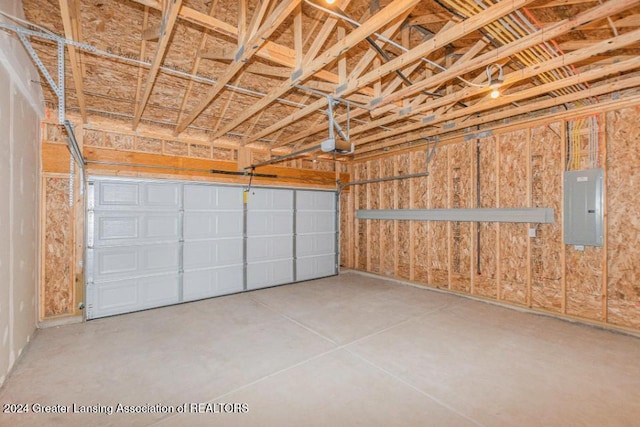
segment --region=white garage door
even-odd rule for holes
[[[238,187],[226,187],[207,185],[184,185],[184,247],[183,252],[184,262],[183,295],[184,301],[199,299],[243,291],[243,190]]]
[[[166,184],[143,182],[100,181],[90,186],[88,221],[89,228],[88,247],[89,275],[87,279],[87,318],[94,318],[176,303],[180,301],[180,244],[181,226],[180,221],[181,193],[179,184]]]
[[[296,191],[296,280],[304,280],[333,275],[337,273],[336,256],[336,198],[334,192],[306,191]]]
[[[335,192],[260,188],[251,189],[247,205],[243,203],[243,187],[207,184],[91,177],[89,187],[87,221],[88,226],[87,251],[87,319],[96,318],[315,278],[336,274]]]
[[[247,288],[251,290],[295,281],[293,271],[293,236],[294,190],[289,190],[256,188],[251,190],[247,205]]]

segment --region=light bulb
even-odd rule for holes
[[[336,0],[325,0],[327,4],[333,4],[335,1]]]
[[[499,93],[498,89],[493,89],[493,90],[490,95],[491,97],[491,98],[495,99],[499,97],[500,95],[500,91]]]

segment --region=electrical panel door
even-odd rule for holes
[[[564,176],[564,243],[574,245],[603,246],[603,186],[604,176],[602,168],[578,171],[565,171]]]

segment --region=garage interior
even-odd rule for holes
[[[0,2],[0,223],[0,425],[457,425],[634,425],[640,414],[640,149],[640,0],[22,0]]]

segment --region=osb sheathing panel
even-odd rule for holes
[[[638,215],[640,203],[640,172],[637,167],[640,163],[640,151],[637,146],[640,139],[640,111],[636,108],[630,108],[619,111],[607,113],[607,169],[608,243],[608,286],[607,290],[608,302],[608,321],[615,324],[640,328],[640,269],[637,264],[640,259],[640,219]]]
[[[528,129],[499,135],[498,141],[500,151],[499,174],[499,207],[528,207],[527,190],[528,179],[527,174],[527,162],[529,161],[527,141],[528,137]],[[505,223],[500,225],[500,267],[501,299],[522,304],[526,303],[527,293],[527,224]]]
[[[380,222],[379,220],[369,220],[367,221],[369,229],[370,239],[368,242],[368,248],[370,260],[370,271],[376,273],[380,273],[380,237],[381,233]],[[380,187],[380,183],[372,183],[367,184],[368,190],[368,197],[369,209],[380,209],[380,196],[381,192]],[[369,179],[375,179],[381,177],[381,166],[379,160],[373,160],[368,162]]]
[[[400,278],[406,279],[410,279],[410,241],[410,221],[397,221],[397,233],[396,237],[397,245],[397,273]],[[396,192],[397,208],[402,209],[406,209],[410,208],[410,194],[411,184],[409,180],[404,179],[396,181]],[[395,156],[397,173],[399,175],[405,175],[410,173],[410,157],[408,153]]]
[[[469,149],[470,143],[466,142],[449,146],[449,165],[451,177],[449,192],[451,208],[472,208],[473,164]],[[471,257],[472,223],[468,222],[451,222],[451,237],[450,241],[452,254],[451,261],[452,274],[451,279],[451,289],[470,293],[471,287]]]
[[[43,256],[44,264],[44,317],[51,317],[73,313],[73,283],[71,269],[72,237],[71,226],[71,214],[69,204],[69,178],[49,177],[45,176],[44,181],[45,212],[44,217],[44,252]]]
[[[122,133],[101,131],[88,128],[84,128],[83,133],[84,141],[84,145],[94,147],[115,149],[121,151],[128,151],[188,157],[217,160],[234,160],[233,150],[222,148],[211,148],[211,144],[187,142],[176,140],[165,140]]]
[[[429,283],[429,272],[428,257],[429,239],[428,232],[430,223],[423,221],[411,221],[409,226],[413,228],[414,250],[413,256],[414,274],[414,280],[423,283]],[[428,208],[428,184],[431,177],[420,177],[418,178],[411,178],[411,185],[413,189],[412,202],[411,208]],[[410,153],[411,173],[421,173],[426,172],[426,151],[416,151]]]
[[[480,274],[475,276],[474,289],[474,293],[480,296],[493,298],[497,298],[497,254],[496,250],[497,224],[484,222],[480,224]],[[497,137],[493,136],[486,138],[480,139],[480,177],[479,181],[480,193],[480,208],[486,208],[497,207],[496,201],[497,189],[496,173],[497,161],[497,153],[496,149]]]
[[[602,248],[592,247],[586,246],[584,251],[578,251],[572,246],[566,246],[566,312],[569,314],[590,319],[601,320],[603,315],[602,308]]]
[[[562,200],[561,185],[563,165],[561,158],[561,122],[535,127],[531,131],[532,207],[550,207],[554,209],[555,221],[551,224],[536,224],[536,237],[531,239],[531,303],[532,307],[536,307],[558,312],[562,311],[562,266],[560,262],[562,249],[561,216]]]
[[[395,221],[388,220],[384,220],[380,222],[380,243],[378,249],[380,253],[380,273],[387,276],[394,276],[395,272],[395,238],[394,225]],[[394,189],[395,181],[380,182],[381,190],[381,200],[380,209],[394,209],[394,200],[395,194]],[[381,160],[381,177],[390,177],[394,175],[394,158],[388,157]]]
[[[428,251],[430,275],[430,280],[429,284],[439,287],[444,287],[448,288],[449,278],[449,267],[448,252],[449,248],[448,235],[448,222],[440,221],[434,221],[429,224],[428,235],[429,241],[433,243],[429,245]],[[439,147],[435,156],[433,156],[429,165],[429,208],[433,209],[438,208],[448,208],[448,192],[449,188],[448,175],[448,153],[450,146]]]

